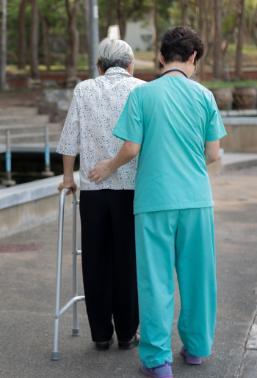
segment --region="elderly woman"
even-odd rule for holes
[[[136,246],[141,334],[139,349],[143,372],[146,376],[160,378],[172,378],[171,330],[174,310],[174,268],[176,269],[181,301],[181,305],[178,328],[183,345],[181,353],[186,363],[196,365],[202,363],[201,357],[210,356],[215,332],[216,308],[215,242],[214,238],[213,201],[206,165],[207,161],[215,161],[219,156],[219,141],[226,133],[212,93],[201,85],[190,79],[195,70],[196,63],[203,55],[203,45],[198,35],[186,26],[167,31],[162,40],[160,60],[164,67],[164,73],[159,79],[139,87],[131,93],[121,116],[114,130],[114,135],[126,141],[116,157],[108,161],[100,162],[90,174],[91,179],[100,184],[107,176],[112,177],[118,168],[132,159],[140,152],[136,181],[134,206],[136,231]]]
[[[136,275],[133,207],[134,187],[136,164],[135,159],[128,163],[103,183],[97,184],[89,181],[88,176],[89,172],[99,160],[113,158],[121,146],[121,142],[111,135],[113,128],[118,119],[131,90],[143,82],[133,77],[134,56],[131,47],[123,41],[106,39],[102,41],[99,47],[98,67],[101,75],[97,78],[81,82],[76,86],[57,150],[63,157],[64,177],[59,189],[68,188],[74,191],[76,187],[73,177],[74,162],[76,155],[80,154],[80,205],[82,244],[82,268],[87,312],[93,340],[97,349],[102,350],[108,349],[113,341],[114,328],[120,349],[130,349],[138,344],[137,330],[138,326],[138,305]]]

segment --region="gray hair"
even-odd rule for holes
[[[98,61],[97,63],[104,72],[109,68],[114,67],[128,68],[129,64],[133,63],[134,57],[133,50],[125,41],[121,40],[111,39],[107,38],[102,40],[99,46],[98,53]]]

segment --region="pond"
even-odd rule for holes
[[[18,184],[26,183],[48,177],[43,174],[45,168],[44,163],[44,156],[42,152],[12,152],[12,179]],[[63,173],[62,168],[62,156],[56,153],[51,153],[51,170],[54,176],[60,175]],[[5,177],[4,169],[5,165],[5,158],[4,154],[0,154],[0,180],[4,179]],[[79,160],[77,157],[75,164],[75,170],[78,170],[79,166]]]

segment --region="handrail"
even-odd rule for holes
[[[11,139],[12,137],[22,139],[25,134],[19,134],[11,133],[12,128],[8,127],[4,129],[6,134],[5,143],[5,149],[3,152],[5,155],[5,172],[6,178],[2,180],[3,185],[8,186],[12,186],[17,183],[12,179],[12,158]],[[50,177],[54,175],[54,174],[51,170],[50,155],[51,157],[48,126],[43,126],[37,128],[33,127],[33,129],[38,130],[39,128],[44,130],[44,132],[37,133],[36,135],[41,137],[42,135],[44,138],[44,170],[41,174],[45,177]],[[32,128],[32,127],[28,127],[28,129]]]

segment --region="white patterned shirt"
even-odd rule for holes
[[[138,85],[145,83],[135,78],[122,68],[116,67],[112,67],[107,70],[105,74],[94,79],[86,80],[80,83],[75,87],[72,100],[57,148],[57,152],[64,155],[75,156],[80,153],[80,190],[90,190],[113,189],[117,190],[126,189],[134,189],[137,160],[135,159],[118,169],[114,174],[104,181],[98,184],[89,181],[88,176],[89,172],[95,165],[98,161],[111,158],[115,156],[119,150],[123,142],[112,135],[112,131],[122,111],[128,96],[131,90]]]

